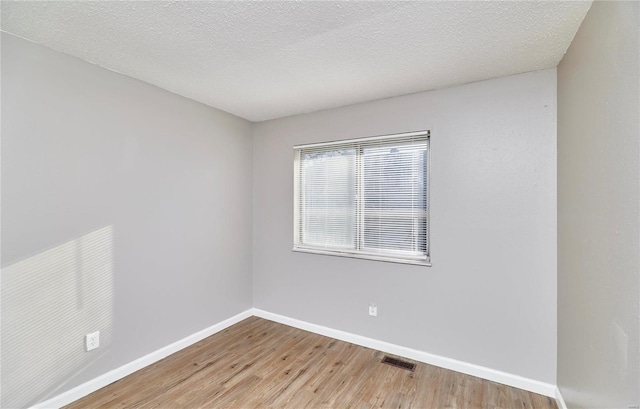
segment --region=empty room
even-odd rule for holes
[[[569,408],[638,409],[640,397],[640,1],[7,1],[1,0],[1,250],[0,407],[5,408]]]

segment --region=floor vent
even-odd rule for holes
[[[394,358],[387,356],[385,356],[382,361],[382,363],[384,363],[403,369],[411,371],[414,371],[415,369],[416,364],[406,361]]]

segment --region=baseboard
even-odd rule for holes
[[[554,385],[530,379],[477,365],[445,357],[334,329],[254,308],[245,311],[148,354],[41,403],[34,405],[31,409],[59,408],[69,404],[132,373],[156,362],[199,341],[239,322],[251,316],[256,316],[304,330],[410,359],[474,376],[551,397],[556,399],[560,409],[567,409],[559,389]]]
[[[50,399],[35,405],[31,409],[42,408],[59,408],[75,401],[134,372],[154,363],[205,338],[223,330],[253,315],[253,310],[249,309],[238,314],[159,349],[133,361],[82,384]]]
[[[539,394],[556,399],[556,386],[554,385],[481,366],[397,345],[358,335],[334,329],[254,308],[252,313],[256,316],[311,332],[392,354],[436,366],[452,370]]]
[[[558,387],[556,387],[555,392],[555,398],[559,409],[567,409],[567,407],[566,402],[565,402],[560,390]]]

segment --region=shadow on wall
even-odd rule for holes
[[[2,394],[1,407],[21,407],[34,405],[57,392],[71,377],[96,360],[107,350],[112,338],[113,296],[113,226],[106,226],[68,242],[2,268],[1,311],[1,343],[2,349],[1,388]],[[84,350],[84,334],[100,330],[100,348],[90,352]]]

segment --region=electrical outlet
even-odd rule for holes
[[[377,316],[377,308],[376,304],[372,303],[370,303],[369,306],[369,315],[374,317]]]
[[[85,343],[86,351],[90,351],[99,347],[99,331],[98,331],[85,335]]]

